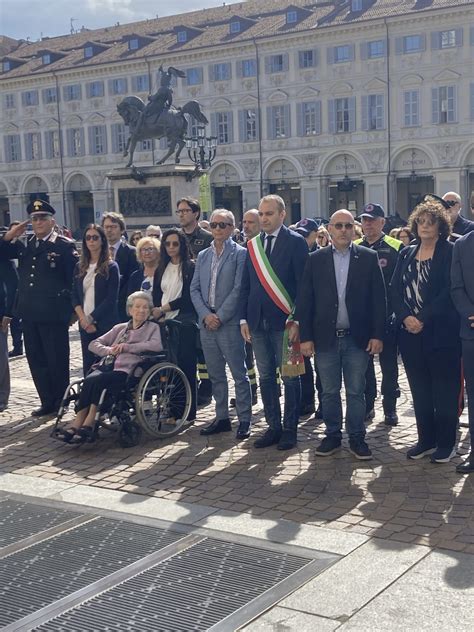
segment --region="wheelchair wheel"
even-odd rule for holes
[[[191,406],[191,389],[188,381],[183,371],[173,364],[164,362],[151,367],[142,377],[136,390],[135,403],[136,421],[145,431],[153,437],[160,438],[172,436],[178,433],[186,422]]]
[[[134,447],[139,444],[142,433],[142,429],[136,422],[132,421],[128,421],[122,425],[119,432],[119,438],[118,436],[119,445],[124,448]]]

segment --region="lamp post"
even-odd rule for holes
[[[217,136],[212,136],[206,137],[204,126],[197,126],[197,134],[198,135],[186,138],[186,146],[190,160],[194,163],[195,167],[196,175],[210,168],[216,156],[217,142]]]

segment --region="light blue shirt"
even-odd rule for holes
[[[332,246],[335,275],[338,298],[338,308],[336,325],[336,329],[350,329],[349,317],[346,305],[346,291],[351,251],[351,245],[346,249],[341,251]]]

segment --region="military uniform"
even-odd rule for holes
[[[53,232],[43,240],[39,240],[33,235],[26,244],[19,240],[14,243],[5,241],[0,241],[0,260],[18,259],[19,285],[13,313],[23,320],[25,350],[31,373],[41,401],[43,413],[52,412],[57,408],[69,383],[69,326],[72,313],[71,293],[73,273],[78,257],[74,242],[70,239]]]
[[[396,401],[400,394],[398,382],[398,355],[395,332],[393,328],[393,310],[390,304],[388,288],[395,269],[399,253],[403,246],[403,242],[383,234],[376,242],[369,244],[365,238],[356,240],[356,244],[369,248],[377,252],[387,291],[387,308],[388,320],[383,351],[379,354],[379,358],[382,375],[381,391],[383,398],[383,407],[385,415],[396,412]],[[366,407],[367,413],[374,408],[374,404],[377,394],[377,387],[373,360],[371,356],[366,373]]]

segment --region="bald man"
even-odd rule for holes
[[[258,209],[250,209],[244,213],[243,218],[242,224],[245,241],[246,242],[256,236],[260,233],[259,214]]]
[[[328,227],[333,245],[311,253],[307,262],[296,307],[296,318],[300,323],[301,352],[306,356],[316,355],[317,370],[320,374],[323,389],[322,402],[326,427],[326,436],[316,450],[316,456],[328,456],[340,449],[342,436],[342,419],[341,386],[343,377],[346,391],[346,429],[349,436],[349,450],[358,460],[368,460],[373,457],[365,439],[365,375],[370,355],[382,352],[386,320],[386,302],[384,281],[376,252],[353,243],[354,231],[354,218],[348,210],[343,209],[333,213]]]
[[[459,236],[463,236],[473,231],[474,231],[474,222],[461,215],[462,205],[462,201],[460,195],[453,191],[449,191],[442,196],[442,198],[449,206],[448,212],[450,216],[452,224],[452,233]]]

